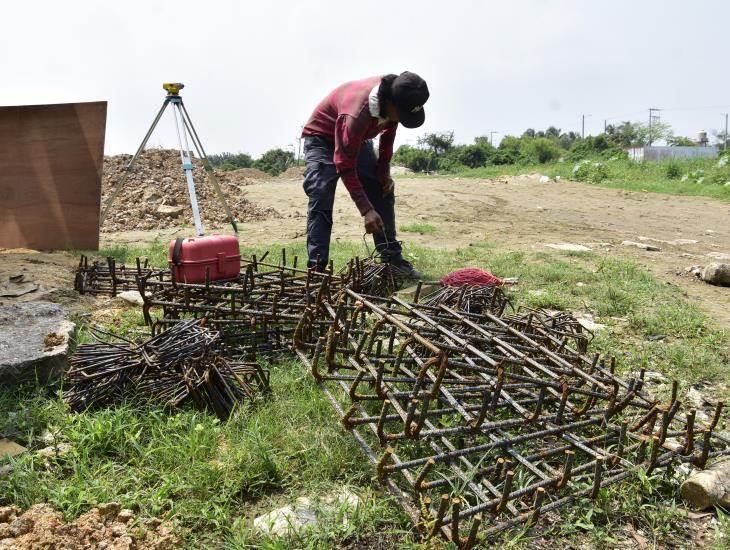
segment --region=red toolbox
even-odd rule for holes
[[[206,268],[209,272],[210,281],[222,280],[235,278],[240,272],[240,251],[237,238],[232,235],[213,235],[191,238],[181,238],[171,241],[169,248],[168,261],[175,280],[182,283],[202,283],[206,281]]]

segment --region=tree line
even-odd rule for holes
[[[218,154],[214,154],[207,156],[213,166],[219,169],[229,171],[244,168],[255,168],[276,176],[283,172],[290,167],[296,164],[294,153],[280,148],[276,148],[267,151],[258,158],[254,159],[249,155],[245,153],[235,153],[225,152]]]
[[[417,172],[444,171],[457,171],[462,168],[477,168],[492,165],[519,164],[543,164],[561,159],[576,161],[591,157],[612,158],[625,158],[629,147],[646,145],[664,140],[668,145],[696,145],[691,139],[681,136],[675,136],[670,125],[661,121],[655,121],[651,125],[627,121],[615,125],[607,125],[605,132],[599,135],[582,137],[575,131],[564,132],[554,126],[538,131],[529,127],[519,136],[506,135],[495,148],[487,136],[476,137],[473,144],[455,144],[453,132],[430,133],[418,138],[416,146],[401,145],[394,155],[393,162]]]

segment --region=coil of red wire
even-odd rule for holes
[[[466,285],[481,286],[500,286],[504,284],[503,280],[495,276],[488,271],[478,268],[463,268],[456,270],[440,279],[441,284],[445,286],[458,287]]]

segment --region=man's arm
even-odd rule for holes
[[[347,115],[340,115],[336,121],[335,130],[335,142],[334,161],[337,171],[356,206],[363,216],[373,208],[358,177],[356,168],[358,155],[363,140],[365,129],[360,129],[356,119]]]
[[[393,146],[397,128],[397,123],[391,123],[380,135],[379,140],[378,171],[378,175],[389,175],[390,164],[393,154]]]

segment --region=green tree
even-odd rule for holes
[[[695,141],[690,138],[683,136],[671,136],[666,139],[668,146],[694,146],[696,145]]]
[[[398,165],[404,166],[416,172],[424,172],[431,169],[433,163],[431,153],[423,149],[407,145],[403,145],[398,148],[393,157],[392,162]]]
[[[238,153],[222,152],[224,153],[209,155],[208,158],[212,165],[223,170],[232,170],[242,168],[248,168],[253,166],[253,161],[250,155],[243,153]]]
[[[254,167],[275,176],[279,174],[295,164],[295,157],[293,152],[284,150],[280,148],[276,148],[265,152],[261,157],[253,162],[253,167]]]
[[[426,134],[418,139],[417,142],[419,146],[429,149],[433,155],[437,156],[442,155],[452,148],[454,140],[454,134],[452,130],[451,132],[432,133]]]
[[[553,140],[543,137],[539,137],[534,139],[524,140],[521,146],[520,151],[522,159],[531,162],[545,163],[557,160],[562,154],[561,150]]]

